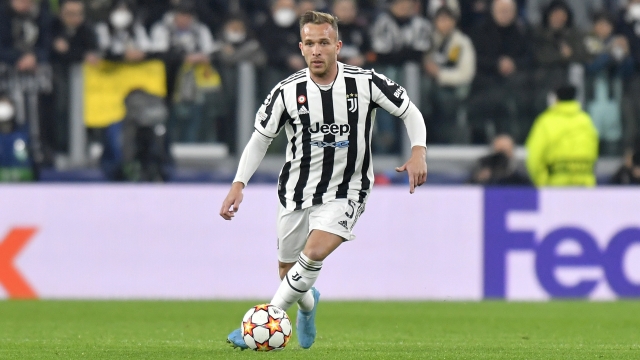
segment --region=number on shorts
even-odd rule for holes
[[[348,200],[348,204],[351,209],[351,212],[345,212],[345,215],[350,219],[352,219],[355,213],[355,208],[353,207],[357,204],[352,200]]]

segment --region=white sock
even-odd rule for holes
[[[286,311],[295,303],[302,298],[308,296],[308,292],[316,281],[322,266],[322,261],[314,261],[301,253],[298,260],[285,276],[280,285],[276,293],[270,303],[279,307]],[[304,308],[308,308],[308,299],[302,300]],[[312,302],[311,307],[308,311],[314,307]],[[310,299],[313,301],[312,294]]]
[[[308,291],[304,293],[297,303],[300,310],[304,312],[308,312],[312,310],[315,304],[315,300],[313,296],[313,292],[309,289]]]

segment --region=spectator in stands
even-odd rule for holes
[[[598,158],[598,135],[590,117],[587,113],[581,110],[581,105],[576,99],[576,87],[563,85],[555,93],[556,100],[551,100],[549,108],[536,119],[526,142],[527,156],[526,164],[531,178],[536,186],[595,186],[596,182],[595,173],[595,164]]]
[[[622,113],[623,127],[623,145],[626,151],[632,149],[634,140],[636,136],[640,135],[640,100],[640,66],[640,0],[629,0],[627,6],[620,14],[620,18],[618,22],[618,32],[626,37],[629,44],[630,54],[634,62],[634,74],[625,84],[624,94],[622,103],[623,115]]]
[[[263,66],[266,62],[266,54],[250,30],[242,17],[236,16],[231,16],[226,21],[223,28],[222,39],[223,43],[219,57],[224,66],[231,67],[235,66],[241,62],[246,61],[250,62],[257,66]]]
[[[536,29],[534,36],[534,53],[537,66],[534,77],[536,89],[535,105],[534,109],[536,113],[542,112],[546,106],[546,100],[548,93],[568,80],[569,66],[573,63],[581,63],[587,60],[587,56],[582,33],[573,27],[573,19],[571,11],[567,4],[562,0],[553,0],[545,10],[542,25]]]
[[[101,57],[107,60],[119,62],[139,62],[145,60],[152,49],[150,40],[142,24],[136,17],[136,10],[135,3],[131,0],[117,0],[112,3],[107,21],[96,24],[95,28]],[[122,167],[123,155],[122,133],[123,121],[119,121],[99,130],[104,149],[101,160],[101,167],[109,179],[116,180],[123,179]]]
[[[35,71],[39,63],[45,63],[49,61],[50,39],[50,21],[47,13],[43,12],[33,0],[9,0],[0,7],[0,62],[8,64],[14,67],[19,71]]]
[[[50,73],[49,68],[51,36],[51,23],[48,8],[32,0],[11,0],[0,3],[0,63],[20,73],[22,79],[30,78],[31,81],[21,81],[13,91],[19,91],[31,99],[37,98],[38,104],[38,109],[25,107],[25,101],[15,101],[20,113],[27,115],[20,120],[29,122],[30,132],[39,134],[38,138],[31,138],[29,143],[34,161],[40,166],[52,166],[55,148],[55,124],[48,109],[52,106],[52,100],[51,94],[44,94],[42,84],[50,84]]]
[[[376,65],[380,71],[392,80],[402,82],[401,70],[406,63],[420,64],[424,53],[431,48],[432,27],[430,22],[419,14],[417,0],[392,0],[388,11],[383,12],[376,18],[371,27],[371,43],[372,49],[376,56]],[[399,122],[383,111],[379,111],[376,123],[376,131],[374,137],[374,151],[381,153],[390,153],[397,152],[399,148]]]
[[[460,141],[454,137],[465,129],[456,129],[458,115],[461,105],[468,95],[470,85],[475,75],[476,63],[475,49],[470,39],[456,28],[457,15],[454,10],[442,6],[436,11],[434,20],[435,30],[432,40],[434,45],[424,58],[423,65],[429,80],[426,95],[425,107],[429,109],[424,112],[427,118],[433,120],[428,123],[430,141],[437,143],[448,143]]]
[[[54,19],[52,26],[52,34],[53,40],[51,57],[53,62],[57,64],[68,65],[86,61],[92,64],[96,64],[100,59],[97,53],[98,49],[96,35],[93,29],[85,22],[84,11],[84,5],[82,0],[64,0],[61,5],[59,16]]]
[[[592,17],[598,12],[604,10],[604,0],[565,0],[567,5],[574,17],[574,23],[577,29],[585,32],[590,30],[592,26]],[[546,13],[545,9],[548,9],[549,5],[556,0],[527,0],[526,2],[527,18],[532,26],[541,26],[545,21]]]
[[[619,144],[622,135],[621,126],[621,108],[623,83],[633,72],[634,63],[630,55],[628,42],[624,36],[614,34],[614,19],[607,12],[602,12],[595,15],[593,30],[584,38],[584,42],[588,56],[588,60],[586,64],[585,91],[586,108],[590,114],[595,124],[602,142],[600,154],[612,155],[619,154]]]
[[[377,54],[376,63],[387,66],[397,66],[410,61],[421,62],[423,54],[431,48],[432,27],[429,21],[417,13],[417,2],[413,0],[392,0],[389,10],[380,14],[375,20],[371,28],[371,39],[373,51]]]
[[[67,0],[61,3],[59,16],[53,20],[52,29],[53,44],[51,54],[52,65],[54,70],[53,75],[55,99],[56,149],[66,150],[68,145],[69,111],[69,77],[71,65],[86,62],[96,65],[99,61],[97,41],[94,29],[85,22],[84,5],[83,0]]]
[[[497,136],[492,142],[492,152],[478,160],[478,163],[472,173],[469,183],[473,184],[488,185],[514,185],[527,186],[531,185],[531,181],[519,171],[515,157],[515,148],[513,138],[505,134]]]
[[[195,4],[184,1],[164,16],[163,20],[155,24],[152,29],[152,40],[155,52],[163,54],[163,58],[166,64],[169,94],[173,101],[172,118],[169,125],[174,140],[184,142],[195,142],[203,139],[198,136],[203,133],[202,122],[206,104],[213,106],[212,102],[214,94],[219,94],[221,87],[221,81],[218,71],[212,66],[211,57],[218,45],[214,43],[213,37],[208,28],[197,20],[195,13]],[[213,121],[208,121],[205,125],[211,127]]]
[[[497,133],[509,134],[519,142],[525,134],[525,130],[519,122],[526,112],[526,105],[530,96],[528,88],[528,72],[530,68],[530,38],[524,24],[517,19],[516,4],[514,0],[494,0],[491,9],[491,17],[471,32],[471,36],[477,55],[477,71],[468,105],[470,125],[472,129],[472,142],[481,144],[485,143]]]
[[[96,25],[96,30],[98,37],[98,44],[104,58],[108,60],[133,62],[142,61],[147,57],[147,53],[152,50],[150,41],[145,29],[135,16],[135,7],[133,2],[129,0],[119,0],[113,4],[110,14],[108,22],[101,22]]]
[[[199,21],[207,26],[212,33],[218,32],[222,25],[227,9],[227,1],[223,0],[137,0],[137,4],[138,12],[146,28],[150,29],[154,24],[163,19],[164,15],[177,6],[185,2],[191,3],[194,8]]]
[[[338,60],[347,64],[361,67],[365,65],[366,61],[366,55],[369,50],[370,46],[369,36],[363,19],[358,17],[358,9],[356,0],[335,0],[332,9],[334,15],[338,17],[340,23],[339,27],[339,35],[343,45],[338,56]]]
[[[243,62],[248,62],[259,68],[263,67],[267,61],[267,55],[242,17],[238,16],[231,16],[226,20],[221,38],[222,40],[222,48],[218,55],[221,65],[221,74],[223,86],[225,90],[223,96],[224,100],[225,116],[229,119],[235,119],[237,100],[237,90],[238,77],[237,65]],[[224,139],[231,150],[235,149],[235,121],[223,121],[221,124],[221,139]]]
[[[258,38],[263,48],[268,49],[267,53],[268,59],[267,63],[269,69],[266,74],[266,88],[260,92],[267,93],[280,79],[284,78],[293,73],[306,67],[306,65],[298,47],[300,37],[296,4],[294,0],[273,0],[271,7],[271,15],[264,25],[257,30]]]
[[[624,76],[629,75],[633,70],[633,60],[630,55],[629,44],[625,36],[614,34],[615,21],[609,13],[605,12],[600,12],[594,16],[594,23],[592,31],[586,35],[584,41],[586,48],[588,59],[586,66],[586,73],[594,75],[610,69],[613,75]]]

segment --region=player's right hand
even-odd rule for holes
[[[226,220],[231,220],[239,209],[240,204],[243,199],[242,189],[244,188],[244,184],[240,182],[233,183],[229,192],[227,196],[223,202],[222,207],[220,211],[220,216]]]

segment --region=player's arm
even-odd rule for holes
[[[243,197],[242,191],[251,177],[255,172],[265,155],[272,139],[265,136],[256,131],[251,138],[244,150],[240,159],[237,172],[228,194],[223,203],[219,214],[226,220],[231,220],[239,209],[239,206],[242,201]]]
[[[399,117],[403,120],[411,143],[412,153],[410,157],[406,163],[395,170],[399,172],[407,171],[409,177],[410,189],[410,193],[414,193],[416,186],[420,186],[426,182],[427,173],[426,154],[426,142],[427,132],[423,117],[420,111],[409,99],[404,88],[387,78],[383,75],[373,72],[372,79],[372,99],[381,107],[386,110],[392,115]]]
[[[265,155],[268,148],[272,141],[279,133],[288,117],[285,107],[280,87],[276,86],[269,95],[258,111],[255,123],[255,130],[252,136],[242,154],[239,162],[238,169],[230,190],[222,205],[220,212],[220,216],[227,220],[231,220],[239,209],[240,204],[243,199],[242,191],[258,167]]]
[[[396,168],[397,172],[407,171],[409,177],[410,189],[410,193],[414,193],[415,187],[420,186],[426,182],[427,174],[426,151],[426,138],[427,134],[423,116],[417,107],[411,102],[408,109],[401,117],[405,125],[411,145],[411,155],[407,162],[400,167]]]

